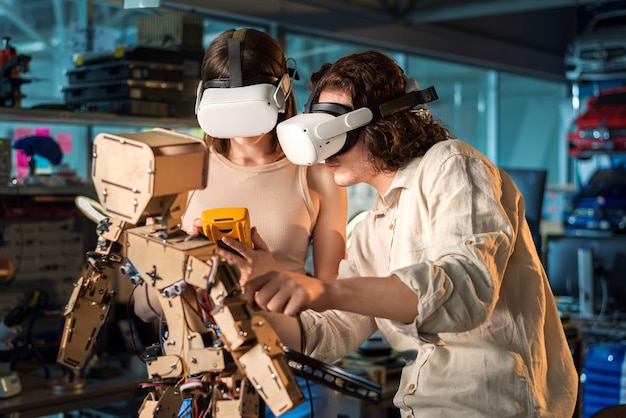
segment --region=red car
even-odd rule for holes
[[[588,99],[586,111],[578,116],[572,124],[568,133],[569,155],[576,158],[589,158],[594,152],[621,151],[626,151],[626,86],[608,88],[600,91],[598,95]]]

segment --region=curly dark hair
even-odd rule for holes
[[[374,105],[378,105],[404,95],[405,83],[402,70],[393,59],[377,51],[370,50],[345,56],[331,65],[325,64],[311,76],[311,84],[315,85],[312,98],[314,103],[322,90],[340,90],[351,96],[353,109]],[[429,112],[413,112],[406,110],[384,117],[362,128],[359,140],[362,140],[369,151],[370,162],[375,170],[382,172],[392,172],[404,167],[414,158],[422,155],[434,144],[452,137],[449,131],[434,119]]]
[[[242,58],[241,63],[243,80],[250,79],[257,77],[269,76],[278,79],[284,74],[288,72],[287,61],[284,51],[279,42],[266,33],[256,29],[247,28],[242,45]],[[203,59],[201,69],[202,82],[223,78],[229,78],[229,61],[228,40],[232,38],[237,29],[229,29],[217,36],[206,49]],[[205,134],[205,140],[222,154],[227,154],[229,147],[229,139],[214,138]],[[286,109],[284,114],[280,114],[278,122],[297,114],[297,109],[295,96],[292,92],[286,100]],[[284,157],[274,129],[273,131],[276,159]]]

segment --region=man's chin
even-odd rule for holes
[[[333,175],[334,181],[338,186],[343,187],[347,187],[355,184],[357,183],[352,180],[352,178],[348,177],[337,172],[332,173],[335,174]]]

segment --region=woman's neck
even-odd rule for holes
[[[276,161],[277,154],[273,140],[273,135],[270,133],[256,137],[238,138],[231,138],[227,158],[232,162],[238,165],[247,166],[257,166],[266,165]]]

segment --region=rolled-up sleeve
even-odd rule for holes
[[[512,251],[513,220],[508,218],[501,202],[500,178],[495,167],[485,165],[482,159],[462,154],[453,154],[444,160],[428,159],[436,164],[419,170],[423,175],[417,177],[411,187],[421,187],[421,193],[404,193],[399,203],[398,213],[410,213],[409,217],[397,218],[396,227],[403,226],[395,232],[394,241],[401,242],[408,241],[404,235],[413,232],[419,239],[409,238],[409,242],[415,243],[412,247],[400,248],[395,263],[392,249],[392,265],[404,266],[391,270],[419,295],[418,314],[415,324],[397,324],[404,332],[417,337],[417,332],[435,334],[447,332],[462,332],[475,328],[485,321],[495,307],[506,266]]]
[[[305,354],[324,362],[331,363],[339,359],[358,348],[360,344],[376,331],[377,327],[373,318],[357,314],[333,310],[321,313],[309,310],[301,313],[301,319],[305,333],[306,345]]]

